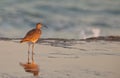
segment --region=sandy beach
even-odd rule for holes
[[[74,45],[64,47],[60,46],[52,46],[44,43],[38,44],[35,45],[35,52],[34,59],[39,68],[39,74],[38,78],[120,78],[120,61],[119,63],[120,57],[120,47],[119,49],[120,42],[104,41],[98,41],[88,42],[82,41],[77,44],[72,44]],[[34,78],[33,74],[25,72],[23,68],[21,67],[19,63],[27,63],[27,44],[25,43],[21,44],[13,40],[14,41],[2,41],[1,39],[0,44],[0,52],[1,50],[0,59],[0,78]]]

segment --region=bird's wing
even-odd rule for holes
[[[36,29],[33,29],[31,30],[27,33],[25,37],[32,36],[35,32]]]
[[[39,36],[41,32],[40,30],[36,31],[36,29],[31,29],[33,30],[30,30],[22,40],[21,42],[28,41],[31,39],[35,38],[39,38]],[[37,35],[37,36],[36,37],[36,35]]]

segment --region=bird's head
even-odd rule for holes
[[[36,25],[36,29],[41,29],[43,27],[49,28],[47,26],[41,23],[37,23]]]

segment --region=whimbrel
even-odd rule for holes
[[[28,64],[29,62],[30,49],[30,45],[32,44],[32,62],[34,59],[33,60],[34,49],[34,45],[38,40],[42,33],[41,28],[43,27],[41,26],[48,27],[46,26],[41,23],[37,23],[36,26],[36,28],[29,31],[25,36],[20,42],[20,43],[27,42],[28,42]]]

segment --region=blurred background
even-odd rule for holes
[[[48,26],[48,29],[44,29],[43,27],[43,33],[42,37],[45,38],[65,38],[69,39],[73,38],[76,39],[80,39],[90,37],[95,37],[99,36],[118,35],[120,34],[120,0],[0,0],[0,37],[20,38],[24,36],[30,29],[35,27],[36,23],[41,22],[42,22]]]

